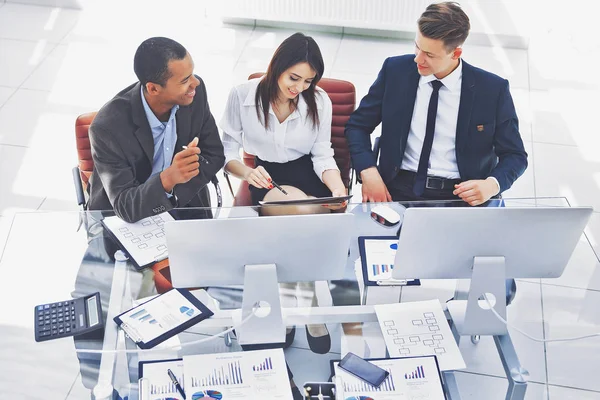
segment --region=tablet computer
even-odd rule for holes
[[[259,201],[259,205],[304,205],[315,204],[319,205],[332,204],[339,204],[349,200],[352,198],[352,195],[346,195],[348,196],[330,197],[313,198],[299,199],[281,200],[275,201]]]

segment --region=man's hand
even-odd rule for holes
[[[362,187],[362,202],[391,202],[392,198],[376,167],[371,167],[361,171]]]
[[[491,178],[488,178],[484,180],[471,180],[460,183],[456,185],[453,194],[456,195],[473,207],[484,203],[499,193],[499,188],[495,180]]]
[[[198,138],[194,138],[184,150],[175,154],[172,164],[168,168],[161,172],[160,177],[163,187],[166,192],[171,192],[176,184],[186,183],[199,174],[199,167],[200,167],[198,154],[200,154],[200,150],[197,146],[198,142]]]

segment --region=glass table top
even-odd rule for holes
[[[160,283],[169,278],[168,269],[148,268],[138,270],[129,261],[121,271],[116,271],[115,254],[120,246],[99,221],[114,214],[109,211],[50,212],[16,213],[0,263],[5,288],[1,293],[0,336],[9,338],[5,361],[18,366],[29,374],[39,376],[38,385],[49,393],[58,393],[64,389],[75,396],[90,397],[98,383],[106,378],[113,389],[113,398],[137,398],[138,361],[178,357],[184,355],[238,351],[242,350],[233,335],[231,342],[221,335],[217,339],[179,347],[180,343],[194,342],[222,332],[223,328],[211,327],[192,329],[165,343],[168,349],[154,352],[136,352],[137,347],[119,331],[108,317],[125,311],[165,289]],[[329,352],[322,354],[311,352],[304,326],[297,326],[293,345],[284,351],[296,385],[301,386],[306,382],[327,382],[331,376],[330,361],[337,359],[349,349],[365,357],[385,357],[385,344],[367,345],[359,338],[369,334],[369,328],[353,324],[327,324],[332,344]],[[359,305],[362,298],[354,267],[358,255],[357,236],[397,236],[400,224],[389,227],[372,220],[371,209],[380,204],[349,204],[345,212],[355,214],[356,224],[351,236],[349,259],[342,279],[301,286],[282,303],[284,307],[302,306],[311,307],[314,292],[320,306]],[[80,336],[35,343],[33,330],[35,305],[85,296],[96,292],[100,293],[105,328]],[[211,217],[217,219],[252,217],[260,215],[256,207],[223,207],[208,209],[178,209],[171,213],[177,219],[194,219]],[[201,297],[217,309],[236,309],[240,307],[243,293],[241,286],[207,288],[208,297]],[[431,280],[426,290],[407,292],[402,301],[437,297],[443,302],[453,296],[455,282]],[[515,199],[491,200],[486,207],[570,207],[565,198]],[[387,207],[396,211],[400,217],[408,207],[454,207],[465,206],[461,201],[386,203]],[[587,262],[580,256],[574,256],[570,263]],[[590,248],[584,235],[579,245]],[[100,350],[116,350],[121,352],[94,353]],[[194,292],[199,296],[205,296],[206,292]]]

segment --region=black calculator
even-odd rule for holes
[[[83,334],[103,327],[102,311],[99,291],[90,295],[74,299],[47,304],[39,305],[35,307],[35,340],[38,342],[59,338]]]

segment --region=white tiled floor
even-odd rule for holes
[[[118,14],[96,2],[83,11],[0,3],[0,194],[0,258],[16,210],[76,210],[70,168],[76,164],[73,124],[77,114],[97,109],[117,92],[135,79],[132,69],[132,56],[139,42],[149,36],[168,35],[186,45],[194,59],[197,73],[206,81],[212,111],[216,119],[220,119],[230,87],[244,80],[251,72],[264,71],[273,50],[292,30],[224,25],[204,18],[201,2],[178,0],[160,8],[160,24],[146,23],[158,15],[154,0],[141,9],[127,2],[120,5]],[[589,60],[577,39],[583,37],[558,26],[532,38],[530,48],[526,50],[465,45],[464,57],[468,62],[509,79],[520,120],[521,131],[529,156],[529,168],[507,193],[506,197],[565,196],[572,205],[591,205],[600,212],[600,145],[596,117],[600,104],[597,81],[591,81],[588,73],[573,70],[573,64]],[[584,242],[580,243],[563,277],[558,279],[520,283],[516,301],[509,309],[509,322],[535,336],[562,337],[600,331],[600,318],[597,309],[600,299],[600,268],[596,254],[600,254],[600,215],[597,211],[593,216],[586,233],[596,253]],[[523,364],[532,374],[527,399],[600,399],[600,385],[596,375],[600,365],[599,339],[543,344],[532,342],[513,331],[513,339]],[[357,102],[367,92],[386,57],[412,52],[412,41],[313,32],[325,58],[325,76],[353,81],[357,90]],[[465,341],[461,346],[469,365],[469,372],[459,373],[458,382],[468,399],[501,399],[506,383],[491,341],[484,338],[477,347]],[[51,398],[78,398],[86,394],[70,361],[66,375],[42,377]],[[1,388],[18,377],[3,367],[0,382]],[[225,205],[232,204],[226,185],[222,179]],[[42,352],[25,353],[33,361]],[[49,356],[40,361],[50,365],[56,361]],[[183,22],[181,6],[185,6],[184,15],[194,17]],[[21,343],[13,337],[15,346]]]

